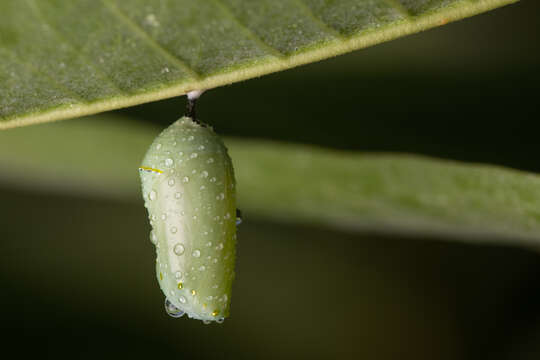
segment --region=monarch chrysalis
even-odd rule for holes
[[[231,160],[222,141],[211,128],[198,124],[189,117],[183,117],[164,130],[154,141],[139,168],[142,185],[142,190],[152,229],[150,237],[157,251],[156,271],[159,284],[166,298],[166,309],[171,316],[178,317],[185,313],[190,317],[208,322],[213,321],[221,322],[228,316],[234,272],[236,235],[236,211],[235,180]]]

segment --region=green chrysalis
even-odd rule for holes
[[[182,117],[161,133],[155,140],[147,152],[140,168],[143,196],[152,228],[150,239],[155,244],[157,254],[156,271],[159,284],[166,298],[166,309],[171,316],[178,317],[186,313],[189,317],[209,322],[213,321],[222,322],[229,314],[232,284],[234,277],[236,238],[236,210],[235,179],[231,160],[222,141],[211,128],[195,122],[189,117]]]

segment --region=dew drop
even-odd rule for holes
[[[169,158],[168,157],[165,161],[165,165],[169,167],[173,165],[174,162],[173,159]]]
[[[204,150],[205,148],[205,146],[204,145],[200,145],[198,148],[198,150]]]
[[[185,177],[184,176],[182,180],[184,183],[188,183],[189,182],[189,178],[186,176]]]
[[[173,249],[174,253],[179,256],[183,254],[185,250],[184,246],[181,244],[179,243],[175,245]]]
[[[179,156],[183,156],[185,154],[181,151],[179,152],[178,153]]]
[[[209,164],[214,162],[214,159],[213,158],[209,158],[207,161],[208,164],[209,162]]]
[[[153,244],[156,244],[157,242],[157,237],[153,229],[150,233],[150,239]]]
[[[192,135],[191,134],[188,138],[188,141],[193,141],[194,140],[194,136]]]
[[[182,273],[181,271],[177,271],[175,274],[175,278],[179,279],[182,278]]]
[[[156,150],[160,150],[162,146],[162,144],[158,143],[156,146]]]
[[[185,312],[178,308],[171,302],[166,298],[165,301],[165,307],[166,313],[170,316],[174,318],[178,318],[184,315]]]
[[[206,189],[205,185],[201,185],[200,190],[202,190]]]
[[[211,323],[211,320],[203,320],[203,324],[207,325]]]
[[[204,265],[199,267],[199,271],[201,271],[201,272],[206,270],[206,268]]]
[[[242,217],[242,213],[240,209],[236,209],[236,226],[238,226],[242,223],[243,219]]]
[[[176,181],[172,178],[168,180],[168,185],[172,187],[173,185],[174,187],[175,182]]]
[[[198,154],[196,153],[192,153],[190,156],[191,159],[197,158],[198,156]]]
[[[201,172],[201,176],[204,178],[207,178],[209,174],[208,171],[204,170]]]
[[[161,216],[161,220],[166,220],[167,216],[164,212]]]
[[[224,317],[220,317],[216,319],[216,322],[220,324],[224,322],[225,318]]]
[[[176,226],[175,228],[174,226],[170,228],[170,232],[173,234],[177,233],[178,230]]]
[[[224,200],[225,196],[224,193],[221,193],[215,197],[217,198],[215,199],[220,200]]]
[[[160,25],[159,22],[154,14],[148,14],[145,18],[145,23],[151,26],[156,27]]]
[[[180,296],[179,299],[180,302],[184,304],[184,302],[185,304],[187,300],[186,299],[184,296]]]
[[[149,194],[149,200],[153,201],[154,200],[155,200],[157,196],[157,192],[155,190],[151,190]]]
[[[196,258],[200,257],[201,253],[199,250],[194,250],[192,254],[192,256]]]

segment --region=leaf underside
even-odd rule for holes
[[[540,176],[499,167],[439,160],[411,155],[340,152],[316,147],[228,138],[226,142],[233,160],[238,184],[239,204],[247,220],[259,217],[270,218],[282,221],[311,223],[353,230],[358,229],[379,232],[429,234],[476,243],[483,242],[534,245],[540,244]],[[0,182],[32,189],[53,190],[132,200],[141,199],[137,170],[143,155],[160,129],[151,126],[104,114],[90,118],[48,125],[22,128],[0,133]]]
[[[157,3],[140,0],[82,0],[72,1],[4,0],[0,5],[0,129],[81,116],[185,94],[191,90],[212,88],[278,71],[341,54],[477,14],[518,0],[286,0],[212,0],[204,1],[182,0],[164,0]]]

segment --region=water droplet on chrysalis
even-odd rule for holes
[[[181,244],[179,243],[175,245],[173,250],[175,254],[179,256],[183,254],[185,250],[184,246]]]
[[[177,307],[171,302],[170,302],[167,297],[165,300],[165,307],[166,313],[170,316],[174,318],[178,318],[184,315],[185,312],[180,309]]]
[[[157,242],[157,237],[153,229],[150,233],[150,239],[153,244],[156,244]]]
[[[242,213],[240,209],[236,209],[236,226],[239,226],[242,222],[243,221],[242,217]]]

